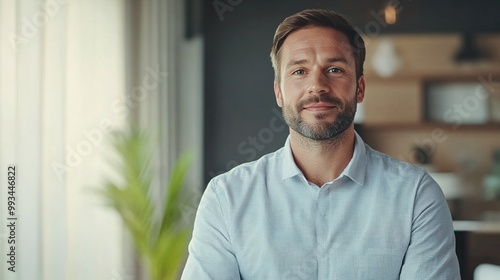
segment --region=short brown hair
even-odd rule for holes
[[[280,79],[281,48],[286,38],[293,32],[310,26],[325,27],[334,29],[346,35],[355,60],[356,68],[356,80],[363,75],[363,65],[366,53],[364,41],[360,35],[347,20],[345,17],[333,11],[321,9],[308,9],[288,17],[278,26],[274,36],[273,43],[270,55],[275,74],[275,81],[279,83]]]

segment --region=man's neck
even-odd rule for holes
[[[290,143],[293,156],[296,164],[303,173],[307,180],[315,184],[320,187],[324,184],[337,178],[343,171],[350,161],[353,155],[355,138],[353,125],[345,131],[338,138],[329,140],[321,140],[321,141],[309,139],[292,130],[290,132]]]

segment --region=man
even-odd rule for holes
[[[284,147],[253,162],[241,165],[211,180],[199,205],[187,262],[182,279],[196,280],[211,279],[217,280],[232,279],[256,280],[267,279],[375,279],[379,280],[402,279],[460,279],[451,218],[445,199],[439,187],[424,170],[391,158],[368,147],[354,130],[353,121],[357,104],[363,101],[365,90],[363,71],[365,49],[363,40],[346,20],[335,12],[323,10],[305,10],[286,19],[280,24],[274,37],[271,58],[275,72],[274,93],[290,130],[290,134]]]

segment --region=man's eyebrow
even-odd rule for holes
[[[332,63],[339,62],[346,64],[349,64],[347,59],[343,57],[333,57],[326,59],[327,64],[328,63]],[[292,67],[292,66],[305,64],[309,61],[306,59],[299,59],[297,60],[292,60],[287,63],[286,68]]]
[[[306,59],[301,59],[297,60],[292,60],[287,63],[286,68],[288,68],[292,66],[304,64],[308,62],[308,60]]]
[[[348,62],[346,58],[342,57],[331,57],[333,58],[328,58],[326,61],[329,63],[341,62],[347,64],[348,64]]]

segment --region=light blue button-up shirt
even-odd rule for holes
[[[212,179],[204,193],[198,209],[192,239],[189,246],[189,256],[182,276],[182,280],[233,280],[294,279],[307,280],[320,279],[329,280],[372,279],[377,280],[408,279],[429,280],[460,279],[451,216],[441,189],[423,169],[393,159],[372,149],[356,134],[354,154],[348,165],[338,178],[319,187],[307,181],[299,168],[295,165],[288,138],[284,147],[253,162],[244,164]]]

